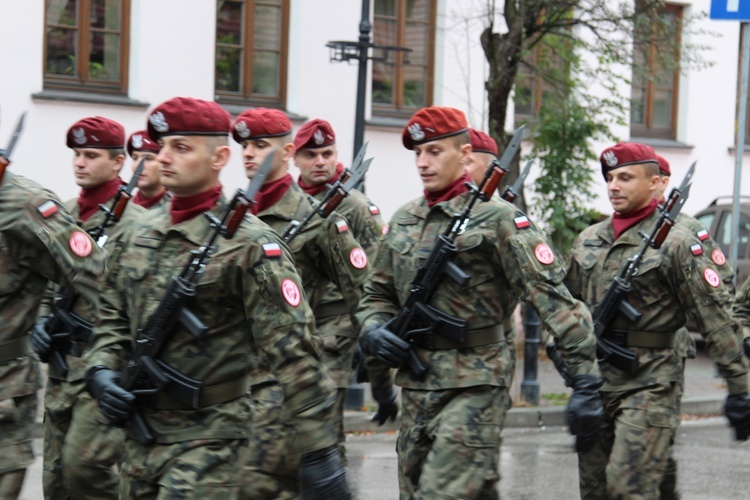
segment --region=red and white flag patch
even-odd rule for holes
[[[380,211],[378,207],[374,205],[370,205],[369,208],[370,213],[373,215],[379,215],[380,213]]]
[[[362,269],[366,267],[368,262],[367,257],[364,251],[360,248],[355,248],[350,252],[350,256],[349,256],[352,266],[358,269]]]
[[[92,243],[90,237],[81,231],[74,231],[69,238],[69,247],[74,254],[80,257],[86,257],[91,254],[92,248]]]
[[[548,265],[554,262],[555,258],[554,253],[548,245],[543,243],[539,243],[536,247],[534,251],[535,256],[539,262],[543,264]]]
[[[526,228],[530,226],[530,222],[527,216],[520,216],[515,218],[514,217],[514,222],[517,228],[519,229]]]
[[[336,223],[338,233],[343,233],[349,230],[348,223],[344,220],[338,220]]]
[[[300,304],[302,295],[299,287],[293,280],[289,279],[284,279],[281,284],[282,294],[284,298],[292,307],[296,307]]]
[[[50,200],[37,207],[37,209],[43,218],[47,218],[53,215],[59,211],[57,204],[54,201]]]
[[[281,247],[276,243],[266,243],[262,245],[264,253],[267,258],[273,258],[280,257],[282,254]]]
[[[704,270],[704,277],[706,281],[710,286],[715,288],[719,287],[721,281],[717,273],[712,268],[708,268]]]
[[[690,249],[692,254],[695,256],[702,255],[703,253],[703,249],[701,244],[693,244],[695,245],[691,245]]]
[[[721,266],[725,264],[726,263],[726,259],[721,249],[717,248],[712,252],[711,256],[712,260],[716,265]]]
[[[710,237],[710,235],[708,231],[704,229],[696,233],[696,234],[700,241],[704,241]]]

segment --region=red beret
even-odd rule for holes
[[[133,133],[129,138],[127,144],[127,152],[132,157],[133,153],[139,151],[158,153],[160,150],[160,146],[149,137],[147,129]]]
[[[474,152],[486,153],[491,154],[497,157],[498,153],[498,147],[496,141],[487,134],[481,131],[476,130],[472,128],[469,128],[470,143]]]
[[[294,139],[294,145],[296,150],[307,148],[310,149],[325,147],[335,144],[335,134],[329,122],[321,119],[315,119],[304,124],[298,131]]]
[[[82,119],[75,123],[67,132],[67,147],[72,148],[120,149],[125,147],[125,131],[122,125],[110,119],[99,116],[95,116]]]
[[[638,143],[616,143],[618,144],[605,149],[600,156],[600,161],[603,175],[606,179],[606,172],[629,165],[645,163],[658,163],[655,152],[651,146]]]
[[[663,157],[659,155],[656,155],[658,165],[660,174],[666,176],[671,176],[671,170],[669,162]]]
[[[157,141],[160,137],[175,135],[189,135],[220,136],[229,134],[231,119],[230,114],[216,102],[186,97],[175,97],[157,106],[149,115],[147,127],[148,133],[152,140]]]
[[[232,134],[235,141],[239,143],[249,139],[258,139],[272,137],[280,137],[289,134],[292,130],[292,123],[288,116],[283,112],[279,110],[260,107],[246,110],[239,115],[232,126]]]
[[[402,137],[403,144],[407,149],[412,150],[414,146],[428,142],[460,134],[468,130],[468,125],[464,113],[461,111],[453,108],[432,106],[433,107],[423,108],[418,111],[412,116],[403,130]]]

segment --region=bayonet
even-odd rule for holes
[[[3,150],[0,150],[0,154],[9,165],[11,162],[11,156],[20,135],[23,129],[25,118],[27,113],[25,110],[20,117],[17,123],[16,127],[7,147]]]
[[[508,186],[504,191],[501,196],[502,199],[509,202],[509,203],[513,203],[520,194],[523,187],[524,182],[530,171],[531,166],[533,162],[533,159],[527,162],[523,170],[516,181],[512,186]]]

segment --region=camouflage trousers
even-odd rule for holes
[[[252,401],[250,431],[249,456],[243,471],[242,482],[242,498],[256,500],[282,500],[298,498],[299,492],[297,480],[300,457],[295,444],[295,430],[283,406],[283,389],[279,384],[272,382],[251,387]],[[345,460],[345,438],[343,426],[343,412],[346,396],[346,389],[338,389],[335,405],[334,427],[338,434],[338,446]]]
[[[247,439],[230,440],[214,439],[194,440],[171,444],[142,445],[137,440],[125,439],[125,453],[121,471],[120,492],[120,499],[191,499],[210,500],[214,499],[231,500],[240,498],[240,476],[242,472],[241,464],[245,463],[247,454]]]
[[[49,377],[45,398],[45,433],[43,457],[43,484],[45,499],[63,499],[79,497],[90,499],[113,499],[119,487],[119,477],[115,467],[122,459],[124,435],[122,430],[109,425],[100,411],[97,402],[84,390],[84,381],[65,382]]]
[[[511,402],[508,387],[479,386],[466,388],[432,391],[402,389],[402,413],[400,433],[397,442],[400,496],[401,500],[422,499],[498,499],[500,433]]]
[[[28,395],[13,397],[0,401],[0,500],[10,499],[15,500],[20,493],[23,483],[27,466],[33,461],[34,457],[32,446],[33,429],[38,400],[36,392]]]
[[[670,467],[674,467],[674,494],[676,494],[676,464],[672,458],[672,450],[680,416],[680,400],[683,386],[679,383],[672,383],[668,385],[655,385],[627,392],[602,392],[605,416],[598,441],[591,451],[579,455],[579,478],[581,499],[651,499],[660,497],[660,489],[669,488],[669,481],[662,485],[665,475]]]

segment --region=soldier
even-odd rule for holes
[[[32,181],[7,171],[0,182],[0,314],[3,327],[0,331],[0,498],[17,499],[22,487],[26,468],[33,460],[32,439],[37,410],[37,391],[41,386],[39,365],[29,352],[26,335],[36,321],[38,309],[46,286],[50,281],[72,287],[90,306],[94,305],[100,289],[98,278],[105,270],[105,257],[89,236],[74,223],[73,219],[55,195]]]
[[[145,158],[144,167],[137,184],[138,192],[132,202],[146,209],[155,208],[159,209],[168,207],[171,197],[168,192],[160,183],[160,165],[156,158],[160,149],[158,145],[149,138],[147,130],[132,133],[127,142],[127,151],[133,161],[132,167],[134,172],[141,160]]]
[[[403,131],[403,145],[416,153],[416,165],[424,187],[424,195],[400,208],[393,217],[365,287],[357,315],[364,327],[359,340],[362,350],[387,366],[399,368],[395,382],[402,387],[402,421],[397,446],[401,498],[498,498],[500,424],[510,403],[506,366],[511,362],[510,347],[506,344],[503,324],[520,296],[525,296],[557,337],[572,369],[575,389],[568,408],[569,422],[583,447],[602,410],[597,390],[601,382],[594,354],[595,345],[589,312],[561,284],[564,273],[560,260],[542,235],[522,212],[508,202],[492,199],[474,206],[468,224],[457,238],[458,253],[452,261],[471,277],[463,286],[445,277],[432,293],[429,306],[469,323],[465,343],[427,332],[410,332],[412,343],[406,342],[388,329],[409,294],[416,271],[433,248],[437,235],[444,232],[454,214],[463,210],[471,196],[465,184],[469,179],[464,164],[472,149],[463,112],[452,108],[432,107],[419,110],[411,117]],[[412,373],[407,361],[412,348],[428,369],[423,381]]]
[[[77,332],[64,342],[63,354],[69,369],[67,375],[60,373],[54,365],[49,365],[47,386],[45,396],[45,428],[43,481],[45,498],[59,499],[80,496],[109,499],[118,486],[119,478],[112,466],[118,463],[123,451],[123,435],[121,430],[107,425],[95,402],[85,390],[85,367],[82,357],[89,346],[90,328],[82,332]],[[67,201],[66,206],[80,226],[91,234],[105,222],[105,215],[100,209],[100,204],[110,207],[123,182],[119,176],[125,157],[125,132],[121,124],[107,118],[95,116],[82,119],[71,126],[67,133],[67,145],[74,153],[73,163],[76,182],[81,189],[79,198]],[[56,288],[50,288],[40,313],[40,319],[31,332],[32,345],[42,361],[49,361],[51,341],[47,327],[50,298],[59,292]],[[118,248],[118,241],[135,215],[144,211],[139,206],[128,205],[121,221],[107,229],[104,249],[110,257]],[[89,312],[76,305],[76,314],[93,321]]]
[[[247,453],[249,408],[248,373],[256,362],[255,353],[262,351],[282,387],[289,424],[295,429],[295,444],[303,455],[300,470],[303,491],[315,498],[326,487],[332,498],[348,498],[345,467],[336,447],[331,421],[334,388],[315,350],[309,327],[312,317],[287,247],[273,231],[254,217],[245,217],[232,239],[218,238],[199,279],[192,311],[208,330],[198,338],[178,323],[168,335],[158,357],[175,371],[202,383],[196,409],[160,391],[147,406],[117,384],[134,340],[160,302],[167,284],[207,239],[212,228],[203,213],[208,210],[220,215],[224,205],[219,175],[231,156],[227,141],[231,117],[217,103],[178,96],[155,108],[149,116],[148,133],[162,147],[157,157],[162,166],[161,183],[174,194],[168,212],[145,215],[129,234],[112,272],[111,284],[101,296],[101,319],[94,331],[94,344],[89,359],[88,386],[110,423],[121,426],[137,408],[155,437],[154,444],[142,444],[127,425],[126,454],[122,465],[120,498],[150,497],[169,498],[238,498],[240,477]]]
[[[748,278],[738,291],[732,304],[732,312],[735,319],[741,326],[740,336],[743,341],[743,346],[746,356],[750,357],[750,278]]]
[[[679,405],[684,383],[684,359],[674,348],[675,332],[686,324],[686,314],[691,316],[706,339],[707,350],[727,382],[729,394],[725,410],[738,439],[747,439],[750,432],[750,399],[747,394],[747,368],[743,358],[733,322],[726,309],[726,289],[713,263],[704,253],[698,237],[680,228],[679,222],[671,231],[659,250],[648,248],[635,276],[626,300],[643,316],[634,324],[622,315],[616,318],[610,330],[602,335],[637,354],[638,366],[636,372],[630,373],[604,362],[601,367],[605,383],[601,390],[606,413],[595,447],[579,454],[580,495],[584,498],[658,498],[680,417]],[[573,295],[580,298],[592,309],[596,307],[624,263],[638,252],[644,244],[640,232],[650,232],[660,214],[656,211],[659,185],[658,162],[652,147],[635,143],[619,144],[604,150],[600,159],[614,215],[585,229],[576,240],[565,282]]]
[[[352,357],[356,346],[357,330],[353,327],[348,310],[341,293],[333,283],[329,283],[316,316],[316,327],[323,340],[323,356],[338,388],[337,417],[341,423],[339,438],[343,447],[343,415],[346,391],[352,376]],[[294,162],[301,172],[297,183],[304,192],[320,201],[325,195],[327,185],[340,179],[345,169],[339,161],[335,133],[328,121],[315,119],[301,126],[294,139]],[[381,237],[386,226],[381,217],[379,208],[358,190],[352,189],[335,210],[347,220],[350,229],[371,262],[375,260]],[[373,367],[369,370],[372,393],[380,408],[372,420],[382,425],[388,420],[395,420],[398,412],[396,392],[393,387],[389,371]],[[326,309],[336,313],[325,313]]]
[[[307,226],[290,244],[305,293],[313,310],[317,328],[325,325],[331,316],[354,313],[368,268],[367,256],[352,234],[348,221],[334,212],[327,218],[314,217]],[[300,221],[312,208],[305,194],[293,181],[287,164],[294,154],[291,120],[280,110],[257,108],[241,113],[232,126],[233,139],[243,147],[243,159],[247,177],[252,178],[271,150],[276,151],[273,165],[251,209],[259,218],[281,235],[292,221]],[[286,405],[277,376],[266,362],[256,367],[251,376],[251,391],[253,399],[253,411],[250,425],[252,439],[251,452],[243,479],[243,496],[250,498],[297,498],[298,488],[296,478],[299,459],[288,446],[294,432],[287,417]],[[341,341],[336,351],[347,354],[350,339],[346,337],[330,339],[326,335],[337,335],[340,331],[327,326],[316,334],[325,365],[338,370],[341,365],[337,355],[326,347]],[[337,393],[333,423],[342,457],[344,453],[343,414],[338,408],[343,408],[345,391],[340,389]],[[334,283],[344,302],[326,303],[326,292]]]

